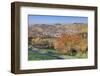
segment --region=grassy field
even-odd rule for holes
[[[58,53],[55,49],[39,49],[31,47],[29,47],[28,50],[28,60],[32,60],[30,61],[34,60],[32,61],[37,60],[48,60],[61,59],[83,59],[88,57],[87,54],[88,53],[80,54],[79,53],[74,56],[70,55],[62,54]]]

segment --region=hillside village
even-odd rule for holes
[[[29,26],[28,31],[29,29],[28,33],[29,37],[43,36],[43,37],[47,36],[52,37],[58,37],[62,34],[67,34],[80,33],[86,33],[87,31],[87,24],[79,23],[74,23],[72,24],[55,24],[51,25],[47,24],[35,24],[31,26]]]

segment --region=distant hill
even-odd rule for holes
[[[29,37],[33,37],[34,35],[34,37],[39,35],[44,36],[49,36],[53,37],[58,36],[63,33],[78,33],[87,32],[88,31],[88,27],[87,24],[80,23],[66,24],[60,24],[58,23],[56,24],[51,25],[47,24],[36,24],[29,26],[28,27],[28,35]]]

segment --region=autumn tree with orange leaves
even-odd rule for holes
[[[72,48],[77,49],[76,51],[81,52],[82,52],[86,51],[87,46],[87,42],[86,39],[81,38],[80,35],[76,34],[62,34],[61,36],[55,39],[54,44],[54,49],[55,49],[59,52],[65,54],[69,52]],[[79,50],[78,51],[78,49],[79,49]]]

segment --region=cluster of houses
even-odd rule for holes
[[[32,33],[34,37],[40,37],[38,36],[43,37],[60,37],[62,33],[63,34],[72,34],[79,33],[88,34],[86,32],[82,32],[78,30],[60,30],[53,32],[52,33],[52,29],[51,31],[39,32],[34,32]]]

